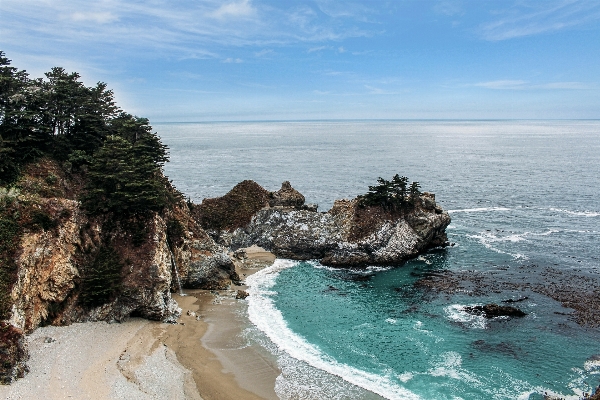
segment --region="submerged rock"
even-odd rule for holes
[[[504,316],[511,317],[523,317],[527,315],[526,313],[521,310],[514,307],[508,306],[502,306],[492,303],[481,306],[468,306],[464,307],[464,311],[471,314],[475,315],[479,315],[483,316],[487,318],[492,318]]]

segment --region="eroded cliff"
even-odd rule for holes
[[[211,289],[222,289],[238,278],[225,248],[215,243],[191,216],[187,203],[179,200],[161,212],[151,212],[123,218],[111,214],[91,215],[84,211],[78,199],[82,186],[77,183],[82,177],[65,172],[55,161],[45,160],[31,165],[14,188],[0,192],[2,246],[0,250],[2,295],[1,304],[4,338],[0,352],[0,359],[4,366],[0,378],[6,382],[23,375],[27,351],[21,336],[41,325],[61,325],[86,321],[120,321],[132,315],[155,320],[175,320],[181,312],[170,293],[178,288],[177,274],[183,286]]]

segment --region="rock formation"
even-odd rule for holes
[[[431,248],[447,245],[445,229],[450,222],[450,216],[436,204],[434,194],[423,193],[413,207],[398,211],[390,211],[377,206],[362,207],[357,199],[336,201],[332,209],[325,213],[320,213],[304,207],[304,197],[291,187],[288,182],[284,182],[281,190],[271,195],[270,206],[258,210],[247,225],[229,231],[219,231],[215,235],[223,244],[228,246],[233,250],[254,245],[260,246],[283,258],[300,259],[318,259],[322,264],[355,267],[377,264],[398,264]]]
[[[119,321],[133,315],[155,320],[174,321],[181,311],[171,294],[177,287],[176,271],[183,286],[210,289],[222,289],[238,278],[226,248],[215,243],[192,217],[187,204],[183,201],[177,202],[160,213],[153,212],[123,220],[109,214],[92,217],[83,211],[77,198],[81,185],[63,173],[56,162],[45,160],[30,167],[17,184],[22,190],[7,192],[0,199],[0,231],[3,243],[0,247],[1,279],[0,308],[4,321],[0,329],[0,360],[3,366],[0,370],[0,380],[8,383],[24,373],[27,353],[22,336],[44,324],[65,325],[75,322],[104,320]],[[109,255],[104,264],[98,262],[104,253]],[[50,172],[59,179],[44,179]]]
[[[303,206],[305,202],[305,198],[302,194],[292,187],[289,181],[283,182],[280,190],[270,194],[269,205],[271,207],[298,208]]]
[[[465,306],[464,311],[470,314],[482,316],[486,318],[494,318],[503,316],[508,317],[523,317],[527,315],[526,313],[521,310],[514,307],[508,306],[502,306],[492,303],[481,306]]]

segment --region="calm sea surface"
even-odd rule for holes
[[[269,190],[277,190],[285,179],[325,212],[337,198],[351,198],[366,191],[379,176],[389,179],[397,172],[421,183],[423,190],[434,192],[439,203],[451,213],[452,222],[447,231],[454,247],[424,255],[398,268],[373,270],[375,275],[368,283],[349,280],[346,272],[318,265],[283,260],[248,279],[254,293],[249,299],[248,315],[255,326],[247,331],[248,340],[259,341],[277,355],[283,374],[278,378],[276,390],[281,398],[374,398],[407,399],[541,399],[544,392],[575,398],[600,383],[600,330],[581,328],[563,314],[569,311],[547,297],[527,292],[529,299],[518,304],[529,315],[521,319],[488,321],[466,314],[461,307],[519,297],[519,293],[494,293],[479,297],[460,295],[426,298],[412,286],[418,275],[431,270],[520,271],[524,280],[534,279],[527,273],[545,266],[596,277],[600,270],[600,121],[338,121],[334,122],[275,122],[154,124],[155,129],[170,148],[171,162],[164,168],[176,187],[196,201],[222,195],[243,179],[253,179]]]

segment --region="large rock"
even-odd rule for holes
[[[60,223],[55,229],[27,232],[21,238],[20,252],[17,262],[17,279],[11,291],[12,309],[9,323],[29,333],[42,323],[67,324],[74,322],[103,320],[120,321],[132,314],[155,320],[170,320],[177,317],[180,311],[170,293],[172,277],[171,259],[164,220],[157,213],[145,222],[146,236],[141,245],[135,246],[128,232],[117,227],[105,233],[107,221],[91,220],[80,210],[76,201],[63,199],[58,201],[64,210],[68,210],[70,217]],[[76,290],[76,282],[80,282],[94,256],[105,243],[109,243],[123,263],[118,291],[112,300],[99,306],[90,308],[82,306],[79,300],[80,292]]]
[[[282,207],[301,208],[304,204],[305,198],[302,194],[292,187],[289,181],[283,182],[280,190],[275,192],[271,193],[269,201],[269,207]]]
[[[363,266],[377,264],[396,264],[434,247],[447,245],[445,229],[450,224],[450,216],[435,203],[435,197],[431,194],[427,193],[422,195],[419,202],[411,209],[400,212],[390,212],[377,207],[359,207],[358,200],[342,200],[336,201],[333,208],[325,214],[311,211],[280,208],[268,208],[260,210],[246,227],[237,229],[231,237],[231,248],[235,249],[255,244],[268,250],[280,257],[296,259],[319,259],[323,264],[342,266]]]
[[[40,199],[39,204],[54,213],[69,216],[60,220],[54,229],[42,229],[26,231],[21,235],[16,267],[16,279],[10,294],[12,308],[7,323],[27,333],[44,323],[59,324],[96,320],[121,321],[132,314],[154,320],[173,320],[179,315],[180,311],[170,292],[179,285],[177,277],[183,286],[195,288],[222,289],[238,278],[232,261],[227,254],[227,250],[213,241],[182,206],[167,217],[173,220],[177,218],[185,222],[181,240],[171,246],[165,216],[154,214],[138,222],[141,232],[136,244],[134,229],[103,218],[91,218],[81,211],[77,201],[65,199]],[[82,305],[80,285],[100,248],[108,245],[114,250],[122,264],[118,289],[108,302],[92,307]]]
[[[186,238],[181,246],[174,248],[175,256],[181,277],[181,286],[188,288],[197,288],[214,290],[221,289],[225,289],[234,281],[239,280],[232,260],[229,256],[226,248],[215,243],[213,239],[202,231],[200,233]]]

